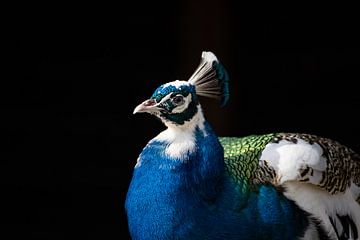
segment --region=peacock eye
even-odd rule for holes
[[[184,103],[184,101],[183,96],[179,95],[176,96],[172,98],[172,103],[175,105],[180,105]]]

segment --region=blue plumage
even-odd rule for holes
[[[237,208],[236,196],[240,193],[234,189],[233,183],[224,178],[224,168],[222,147],[207,122],[205,128],[208,135],[204,136],[198,128],[195,133],[196,151],[183,155],[181,159],[173,159],[163,154],[168,143],[155,140],[151,141],[144,149],[138,162],[139,166],[135,168],[126,203],[126,207],[128,214],[130,232],[133,239],[270,239],[294,239],[296,235],[300,237],[308,223],[305,213],[296,207],[294,203],[282,196],[272,186],[263,186],[249,196],[247,200],[247,206],[241,209]]]
[[[220,100],[222,105],[226,104],[229,96],[228,83],[228,75],[213,53],[205,52],[199,67],[188,81],[175,81],[160,86],[150,98],[135,108],[134,113],[147,112],[161,119],[167,128],[147,144],[138,158],[126,199],[126,209],[131,237],[135,240],[168,239],[287,239],[316,239],[322,236],[347,236],[351,235],[357,238],[356,215],[349,217],[351,208],[347,206],[347,199],[331,200],[331,194],[315,187],[319,180],[313,167],[318,171],[326,166],[323,158],[321,147],[331,146],[326,150],[336,156],[334,148],[344,157],[357,155],[331,142],[306,135],[271,134],[260,136],[251,136],[243,138],[222,138],[221,142],[204,117],[197,95],[215,97]],[[321,218],[322,210],[326,211],[332,201],[339,203],[346,218],[340,216],[342,226],[349,226],[349,230],[331,224],[329,220],[336,221],[336,216]],[[293,181],[307,181],[314,185],[283,184],[280,179],[284,176]],[[306,201],[298,193],[310,194],[316,205]],[[340,181],[338,185],[333,185],[331,190],[340,189],[345,182]],[[360,169],[360,162],[351,162],[355,169]],[[323,199],[328,205],[317,203],[317,197]],[[291,160],[281,162],[284,154]],[[351,205],[357,212],[359,205]],[[308,161],[310,166],[299,164]],[[350,204],[355,204],[355,197]],[[321,176],[326,177],[327,171]],[[328,185],[321,186],[330,189]]]

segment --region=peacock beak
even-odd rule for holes
[[[157,106],[157,102],[153,99],[149,99],[145,101],[137,106],[134,110],[133,114],[144,112],[153,113],[151,112],[155,112],[160,109]]]

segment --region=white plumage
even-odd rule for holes
[[[328,163],[332,161],[341,161],[341,159],[328,159],[331,154],[326,157],[323,148],[316,142],[309,143],[309,142],[299,138],[295,138],[296,142],[284,139],[276,143],[269,143],[262,152],[260,160],[263,161],[275,171],[276,177],[273,184],[282,185],[286,190],[284,193],[287,197],[295,201],[300,207],[308,212],[321,221],[324,228],[331,237],[335,239],[344,234],[344,231],[348,231],[351,239],[360,232],[360,206],[357,200],[359,198],[360,188],[354,183],[355,179],[351,177],[348,182],[344,191],[339,190],[344,183],[340,180],[337,191],[330,192],[324,189],[324,181],[331,172],[338,172],[340,177],[345,177],[340,174],[348,174],[347,164],[337,164],[337,169],[332,168]],[[339,216],[349,216],[352,220],[357,228],[356,234],[349,225],[349,229],[344,229]],[[350,165],[355,168],[354,171],[359,167],[359,163],[354,161]],[[310,237],[312,231],[310,226],[307,233]],[[312,239],[305,237],[303,239]]]

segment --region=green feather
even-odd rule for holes
[[[224,157],[225,165],[227,172],[232,180],[236,183],[237,187],[242,194],[247,194],[253,178],[254,178],[254,174],[257,169],[259,165],[259,159],[262,151],[268,143],[275,138],[277,134],[269,134],[265,135],[253,135],[245,137],[240,138],[234,137],[220,137],[219,140],[224,149]]]

